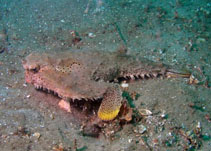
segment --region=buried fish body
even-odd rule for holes
[[[113,52],[95,51],[71,50],[72,51],[54,52],[52,51],[39,54],[34,52],[27,56],[23,62],[23,66],[25,70],[25,79],[27,83],[33,84],[36,88],[45,90],[50,91],[56,94],[61,98],[66,101],[89,100],[95,101],[102,98],[102,102],[98,110],[98,116],[101,120],[108,121],[113,120],[118,114],[120,110],[122,103],[122,96],[120,87],[118,82],[122,80],[135,79],[147,79],[151,78],[171,76],[173,74],[169,70],[167,66],[157,65],[155,63],[124,53]]]

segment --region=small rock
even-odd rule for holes
[[[145,131],[146,133],[147,128],[143,125],[138,125],[137,129],[138,127],[138,133],[143,134]]]
[[[54,117],[54,114],[50,114],[50,117],[53,121]]]
[[[199,82],[198,78],[197,80],[192,74],[189,79],[189,84],[198,84]]]
[[[28,95],[27,94],[26,98],[30,98],[32,96]]]
[[[130,84],[126,83],[126,81],[123,81],[121,84],[122,89],[123,88],[127,88],[129,85]]]
[[[5,47],[1,46],[0,47],[0,53],[2,53],[7,49]]]
[[[140,114],[140,115],[144,116],[148,116],[152,115],[152,112],[150,110],[146,109],[140,109],[138,110]]]
[[[58,145],[53,146],[52,150],[55,151],[65,151],[65,148],[64,148],[62,143],[61,143]]]
[[[132,141],[132,139],[128,139],[128,142],[131,143]]]
[[[164,119],[167,119],[168,117],[168,113],[167,115],[165,111],[163,111],[160,116]]]
[[[35,132],[32,136],[36,137],[38,140],[41,136],[41,134],[37,132]]]
[[[71,113],[71,109],[70,105],[67,101],[63,100],[61,100],[58,104],[60,108],[64,109],[66,111]]]
[[[92,33],[88,33],[88,35],[91,39],[92,38],[96,37],[96,35]]]
[[[206,39],[202,38],[198,38],[196,41],[197,44],[201,43],[206,42]]]

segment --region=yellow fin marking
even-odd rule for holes
[[[109,111],[105,112],[99,110],[98,115],[98,116],[101,120],[110,121],[108,120],[113,120],[118,114],[120,110],[120,107],[116,108],[118,109],[108,112]]]

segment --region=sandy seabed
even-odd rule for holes
[[[57,151],[64,150],[98,150],[106,151],[113,150],[117,151],[146,150],[176,150],[198,150],[209,151],[211,147],[210,139],[211,131],[210,125],[211,115],[211,93],[210,89],[211,83],[211,47],[210,42],[211,4],[210,0],[172,0],[166,1],[144,0],[121,0],[117,1],[105,0],[99,5],[96,1],[80,0],[15,0],[11,1],[1,0],[0,5],[0,147],[2,151],[18,150],[43,151],[53,150]],[[111,140],[102,136],[98,138],[87,137],[80,135],[80,124],[70,113],[66,113],[57,107],[58,99],[48,94],[35,90],[33,86],[25,84],[24,75],[24,70],[21,62],[28,54],[34,51],[43,52],[47,50],[82,49],[89,50],[115,51],[122,46],[126,47],[129,53],[146,58],[153,61],[168,64],[190,72],[199,84],[189,84],[189,79],[157,79],[138,81],[130,83],[128,91],[137,93],[141,96],[133,102],[138,109],[149,109],[154,115],[146,117],[139,124],[126,124],[122,130],[116,133]]]

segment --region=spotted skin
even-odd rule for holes
[[[138,58],[134,56],[130,55],[108,52],[96,51],[72,50],[70,51],[66,51],[38,53],[32,53],[26,57],[23,61],[23,66],[25,70],[25,79],[27,83],[33,84],[36,88],[54,92],[56,94],[61,98],[68,101],[87,100],[94,100],[102,99],[102,102],[99,108],[98,113],[98,117],[103,120],[107,121],[112,120],[118,115],[122,102],[121,92],[120,87],[116,81],[124,79],[137,79],[154,78],[160,76],[165,76],[167,72],[167,68],[153,63],[143,59]]]

